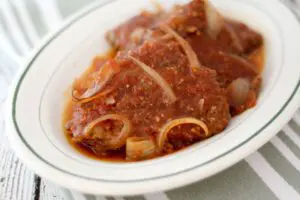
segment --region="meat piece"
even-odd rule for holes
[[[132,18],[123,24],[116,28],[108,32],[106,37],[107,37],[108,42],[113,46],[111,47],[121,50],[131,49],[139,45],[146,39],[150,37],[151,33],[151,28],[154,27],[158,20],[162,18],[163,17],[163,13],[158,13],[142,12],[141,14]]]
[[[121,50],[130,49],[142,44],[146,40],[150,40],[154,38],[160,37],[162,33],[159,28],[159,24],[166,24],[184,37],[189,38],[189,36],[206,34],[207,22],[204,7],[204,0],[192,0],[189,4],[182,6],[175,6],[175,8],[168,13],[164,12],[155,13],[144,12],[121,25],[107,34],[107,38],[111,45],[116,48]],[[224,51],[237,54],[248,54],[257,48],[262,44],[262,37],[247,27],[246,25],[227,20],[224,26],[216,40],[207,37],[206,40],[217,43]]]
[[[189,34],[204,32],[206,27],[206,19],[204,9],[204,4],[203,0],[194,0],[189,3],[189,4],[182,6],[178,6],[169,13],[168,16],[165,21],[161,22],[167,24],[173,29],[177,31],[180,35],[185,36]]]
[[[155,41],[157,42],[146,42],[141,46],[135,50],[131,52],[132,55],[140,59],[148,65],[154,68],[158,69],[168,67],[175,67],[178,69],[184,69],[187,65],[187,59],[186,57],[181,50],[181,49],[180,45],[176,42],[175,41],[165,42]]]
[[[183,6],[177,6],[168,13],[163,11],[156,13],[143,12],[108,33],[107,38],[113,48],[119,50],[111,58],[111,64],[99,58],[94,61],[93,73],[88,73],[91,80],[83,78],[87,81],[79,80],[80,84],[85,83],[88,87],[98,83],[92,80],[101,75],[102,66],[114,67],[115,71],[103,85],[101,95],[72,105],[72,116],[66,127],[75,142],[79,145],[90,150],[94,154],[101,157],[111,157],[115,155],[121,155],[126,158],[125,139],[122,147],[106,145],[105,141],[118,139],[118,134],[122,128],[122,122],[102,122],[110,124],[103,133],[102,125],[94,126],[83,134],[86,127],[96,119],[105,115],[117,114],[127,119],[132,126],[129,137],[146,138],[156,141],[163,126],[174,120],[188,117],[202,121],[205,125],[193,124],[180,124],[168,130],[166,145],[159,145],[158,155],[167,154],[219,133],[227,127],[230,117],[238,114],[255,105],[261,85],[260,75],[262,62],[262,37],[243,24],[224,19],[222,29],[216,36],[207,33],[208,26],[204,6],[204,0],[194,0]],[[168,31],[162,27],[167,27],[177,32]],[[197,60],[197,64],[193,64],[193,60]]]
[[[208,36],[204,35],[199,36],[195,35],[194,36],[190,36],[187,40],[193,48],[197,55],[200,61],[203,65],[212,69],[216,70],[218,76],[218,80],[222,87],[226,87],[234,80],[240,77],[248,77],[252,78],[257,76],[256,66],[250,62],[245,58],[229,53],[224,53],[224,48],[215,41],[208,40]]]
[[[183,37],[190,43],[197,55],[202,65],[217,71],[217,79],[222,88],[227,88],[231,82],[239,78],[247,78],[252,81],[258,74],[259,70],[256,65],[248,61],[247,57],[242,56],[250,54],[262,45],[262,37],[247,27],[246,25],[228,20],[224,20],[224,26],[217,38],[215,39],[210,38],[206,33],[207,26],[203,0],[192,0],[189,4],[182,6],[177,6],[170,12],[164,15],[164,17],[154,23],[152,22],[155,20],[149,20],[153,23],[148,23],[148,26],[143,26],[147,28],[152,28],[148,39],[154,40],[158,38],[161,38],[164,33],[159,29],[159,24],[163,23],[166,24],[173,29]],[[159,65],[164,65],[164,62],[170,62],[168,61],[164,61],[160,58],[147,52],[149,57],[147,60],[157,59],[159,62],[156,63]],[[130,21],[123,26],[134,22],[131,19]],[[167,42],[167,40],[163,40],[162,43]],[[147,47],[147,41],[145,45]]]
[[[204,11],[204,5],[202,0],[194,0],[188,5],[180,7],[170,15],[170,17],[166,20],[167,24],[179,33],[184,38],[188,41],[194,50],[203,66],[213,69],[217,72],[217,79],[222,88],[226,88],[235,80],[239,78],[246,78],[250,80],[251,84],[258,75],[260,71],[261,66],[257,66],[257,62],[252,62],[253,58],[248,60],[247,56],[260,47],[262,44],[262,37],[250,29],[245,25],[228,20],[224,20],[224,26],[216,39],[211,38],[205,31],[207,27]],[[239,109],[239,113],[254,105],[256,101],[256,96],[252,89],[248,96],[252,96],[252,100],[247,100],[244,104],[237,107],[232,105],[233,114],[235,115]]]
[[[259,71],[253,63],[249,62],[247,58],[242,56],[248,54],[254,51],[262,45],[262,37],[247,27],[246,25],[227,20],[225,20],[225,24],[222,30],[216,40],[209,37],[206,33],[206,18],[204,12],[204,5],[203,0],[195,0],[184,6],[180,6],[168,15],[167,19],[161,23],[166,23],[189,42],[198,56],[200,62],[206,67],[216,70],[217,74],[217,78],[222,87],[226,88],[232,81],[240,77],[252,79],[257,76]]]
[[[188,38],[192,35],[200,35],[206,34],[207,24],[203,0],[194,0],[188,4],[184,6],[180,6],[174,11],[170,13],[166,20],[162,22],[168,24],[172,28],[178,32],[182,37]],[[215,42],[222,47],[222,49],[232,53],[239,54],[248,54],[257,48],[262,45],[262,37],[257,33],[253,31],[248,27],[246,25],[225,19],[224,20],[224,26],[222,29]],[[207,37],[206,40],[212,42],[214,42],[212,38]]]
[[[198,30],[203,30],[205,26],[205,18],[203,10],[203,4],[202,0],[194,0],[189,4],[185,6],[176,6],[171,12],[167,13],[163,11],[156,13],[142,12],[141,14],[130,19],[118,27],[112,30],[107,33],[107,39],[110,44],[116,49],[121,50],[131,49],[139,45],[144,41],[153,37],[161,36],[158,25],[161,23],[166,23],[170,25],[170,26],[183,34],[187,31],[192,33]]]
[[[153,81],[146,74],[142,73],[139,77],[135,77],[137,83],[130,83],[134,87],[130,89],[135,93],[130,93],[126,92],[125,96],[120,103],[125,106],[132,105],[132,107],[128,108],[120,107],[120,111],[125,109],[134,111],[136,105],[140,109],[144,105],[150,108],[145,113],[137,113],[135,118],[139,120],[143,115],[144,119],[150,111],[159,108],[156,112],[160,112],[163,108],[165,113],[160,120],[160,124],[171,117],[174,118],[183,114],[189,116],[193,113],[192,116],[202,118],[207,123],[212,133],[216,133],[224,129],[229,120],[228,105],[224,91],[220,88],[218,83],[216,80],[216,74],[214,71],[207,68],[203,68],[191,75],[189,65],[186,57],[182,51],[179,44],[173,41],[164,43],[157,41],[150,42],[145,42],[143,45],[131,52],[132,55],[156,70],[172,87],[179,101],[172,107],[165,104],[164,94]],[[125,68],[133,62],[127,60],[122,63],[120,68]],[[153,126],[153,116],[149,118],[148,128]],[[138,96],[140,95],[144,97],[142,101],[138,98],[133,101],[132,96]],[[204,101],[200,113],[199,102]],[[215,112],[208,110],[212,107],[215,107]],[[128,99],[128,102],[123,100]]]
[[[207,67],[211,68],[217,72],[217,79],[220,84],[221,88],[227,88],[227,91],[231,83],[239,78],[247,78],[250,82],[250,90],[247,96],[247,100],[244,104],[240,105],[230,105],[231,109],[231,114],[234,115],[241,113],[247,109],[252,107],[256,104],[257,92],[255,91],[259,90],[260,86],[261,79],[257,78],[261,69],[261,66],[257,66],[258,61],[254,61],[256,60],[250,56],[251,59],[241,56],[230,53],[226,53],[226,47],[216,41],[209,40],[207,35],[195,35],[189,37],[188,41],[193,48],[202,64]],[[228,96],[228,100],[230,101],[230,96]],[[255,90],[251,89],[255,87]]]
[[[225,23],[223,30],[221,32],[218,37],[218,42],[224,45],[228,44],[227,45],[230,51],[233,53],[241,55],[247,55],[251,53],[258,48],[263,44],[263,40],[261,35],[253,31],[247,26],[245,24],[234,22],[235,21],[226,20]]]
[[[217,81],[215,71],[208,68],[202,68],[191,74],[187,59],[180,47],[176,42],[170,42],[164,43],[156,41],[146,42],[142,45],[129,53],[131,55],[148,65],[161,75],[170,85],[177,97],[177,101],[170,106],[164,92],[148,75],[129,59],[124,56],[118,57],[116,59],[120,66],[121,71],[111,82],[116,83],[114,91],[105,98],[114,98],[114,105],[107,105],[104,97],[89,104],[89,103],[77,107],[81,117],[77,117],[74,114],[72,130],[82,130],[84,126],[94,119],[98,116],[110,113],[118,113],[127,117],[131,121],[133,129],[131,134],[136,137],[146,137],[150,135],[154,137],[158,133],[160,128],[170,119],[175,119],[184,116],[194,117],[200,119],[206,123],[211,134],[216,134],[222,131],[227,125],[230,119],[229,108],[227,101],[225,90],[221,89]],[[103,154],[103,149],[97,138],[93,139],[81,134],[74,136],[81,139],[76,141],[91,149],[95,154]],[[184,132],[193,138],[193,142],[199,141],[203,138],[195,137],[195,133]],[[127,74],[124,76],[128,71],[133,72],[133,76]],[[82,118],[85,119],[83,124]],[[177,144],[176,148],[180,147]]]

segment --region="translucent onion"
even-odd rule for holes
[[[171,87],[163,78],[164,77],[161,77],[159,73],[158,73],[153,69],[144,63],[135,58],[131,56],[128,57],[132,60],[148,74],[163,90],[169,98],[170,99],[170,103],[174,103],[176,100],[177,99],[176,96]]]
[[[142,39],[147,30],[143,28],[137,28],[131,33],[130,37],[131,41],[135,42],[136,43],[140,42]]]
[[[218,11],[214,6],[209,0],[204,0],[206,17],[207,21],[207,32],[210,37],[214,39],[216,39],[219,34],[223,28],[229,33],[234,45],[240,52],[243,51],[243,47],[240,39],[236,32],[230,23],[225,21]]]
[[[106,75],[102,75],[102,73],[99,75],[100,79],[96,80],[92,87],[87,89],[84,93],[80,98],[81,99],[89,98],[93,96],[99,92],[108,82],[111,78],[113,76],[114,72],[113,70],[109,68],[105,74]]]
[[[183,38],[176,32],[168,26],[163,24],[160,27],[164,32],[170,35],[172,35],[181,46],[185,53],[187,57],[190,64],[190,68],[193,70],[191,71],[199,69],[202,66],[198,58],[196,53],[195,53],[193,49],[187,41]]]
[[[229,56],[229,57],[237,62],[241,63],[242,65],[252,71],[257,74],[259,74],[257,67],[252,63],[246,59],[240,56],[233,54],[227,54],[223,52],[219,52],[220,55],[225,56]]]
[[[101,97],[102,97],[109,94],[110,93],[115,89],[113,88],[109,88],[111,89],[108,89],[104,91],[97,94],[96,95],[89,98],[83,99],[76,99],[76,98],[73,93],[74,91],[73,89],[72,95],[73,99],[75,99],[77,103],[81,103],[81,104],[89,102]]]
[[[166,34],[157,39],[160,40],[168,40],[173,39],[173,36],[170,34]]]
[[[192,124],[200,126],[204,131],[206,137],[207,136],[208,138],[209,134],[209,131],[207,125],[202,121],[195,118],[190,117],[186,117],[184,118],[176,119],[166,123],[161,129],[158,135],[158,139],[157,137],[158,143],[158,147],[161,151],[162,150],[168,138],[168,134],[170,131],[170,130],[179,125],[186,124]]]
[[[251,85],[249,80],[245,78],[239,78],[235,80],[228,86],[227,93],[228,91],[228,96],[229,104],[232,106],[239,106],[245,104],[247,100]]]
[[[224,27],[226,31],[230,34],[230,36],[233,42],[233,44],[238,50],[238,51],[242,52],[243,50],[243,46],[241,42],[240,37],[239,37],[234,29],[230,23],[226,22]]]
[[[78,96],[77,97],[78,93],[75,89],[73,89],[72,94],[73,99],[76,101],[80,101],[85,99],[85,102],[89,101],[90,98],[91,100],[94,98],[91,98],[101,91],[107,84],[115,74],[117,72],[117,67],[113,65],[118,65],[113,61],[109,61],[111,62],[107,62],[100,70],[97,75],[97,79],[93,80],[93,84],[92,87],[88,88],[82,95]]]
[[[203,98],[199,100],[199,110],[201,114],[204,110],[203,111],[204,107],[205,100]]]
[[[149,158],[154,156],[156,152],[156,148],[155,143],[152,139],[148,138],[136,137],[130,137],[132,138],[128,138],[126,142],[126,158],[129,160],[140,160]]]
[[[117,149],[123,146],[126,142],[126,140],[130,135],[132,128],[130,121],[125,117],[121,115],[117,114],[107,114],[109,115],[105,115],[98,118],[86,125],[86,126],[83,131],[83,135],[86,136],[88,136],[91,131],[100,123],[107,120],[117,120],[122,122],[123,124],[123,126],[118,136],[117,137],[105,142],[105,148],[108,149]]]
[[[221,31],[224,25],[224,21],[222,17],[212,3],[208,0],[204,0],[205,10],[206,17],[207,23],[207,33],[211,38],[216,39],[219,34]]]

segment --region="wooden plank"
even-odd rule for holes
[[[63,195],[61,190],[60,187],[44,179],[42,179],[40,189],[40,200],[67,200]]]
[[[0,122],[0,156],[1,160],[0,165],[0,199],[7,200],[28,200],[33,199],[35,193],[34,192],[34,174],[25,167],[17,158],[11,149],[8,145],[7,139],[4,133],[4,129],[5,125],[2,116]]]

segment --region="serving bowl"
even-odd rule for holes
[[[90,65],[92,60],[96,55],[105,53],[109,48],[105,40],[105,33],[131,17],[139,13],[143,9],[155,9],[150,1],[131,0],[131,1],[114,0],[104,4],[95,4],[73,17],[59,30],[47,38],[28,61],[24,68],[20,72],[12,85],[9,98],[7,102],[7,133],[12,146],[20,159],[39,175],[65,187],[75,189],[86,193],[110,195],[133,195],[175,188],[206,178],[234,164],[253,152],[265,143],[285,125],[299,106],[300,95],[299,91],[300,79],[300,58],[298,54],[300,50],[300,26],[295,16],[282,4],[278,1],[268,0],[212,0],[214,4],[222,14],[228,18],[243,22],[263,35],[265,42],[265,66],[262,74],[263,84],[260,96],[256,107],[232,119],[226,130],[210,139],[173,154],[152,160],[133,163],[113,163],[94,160],[79,153],[69,144],[64,134],[62,124],[62,113],[67,91],[73,80],[77,77]],[[167,1],[159,0],[160,4],[168,10],[175,4],[187,3],[187,0],[171,0]]]

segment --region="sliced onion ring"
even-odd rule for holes
[[[170,99],[170,103],[174,103],[176,100],[177,99],[175,94],[169,84],[161,77],[159,73],[158,73],[153,69],[144,63],[135,58],[131,56],[128,57],[132,60],[148,74],[163,90],[169,98]]]
[[[202,65],[201,64],[196,53],[195,53],[193,49],[188,42],[172,29],[168,26],[163,24],[159,26],[161,27],[160,28],[166,33],[173,36],[176,40],[181,46],[185,53],[188,59],[190,65],[191,71],[199,69]]]
[[[224,20],[212,3],[208,0],[204,0],[205,10],[206,17],[207,23],[207,33],[211,38],[216,39],[218,35],[221,31],[224,25]]]
[[[110,60],[112,61],[107,62],[100,70],[97,75],[98,79],[97,80],[93,80],[93,86],[87,89],[82,95],[78,96],[77,97],[77,93],[75,89],[72,90],[72,96],[75,101],[80,101],[86,99],[85,102],[88,102],[88,99],[94,99],[90,97],[92,97],[101,91],[107,84],[115,74],[117,71],[116,67],[113,65],[116,65],[115,61],[114,61]]]
[[[126,156],[127,160],[140,160],[152,157],[156,152],[156,148],[155,141],[149,138],[135,137],[131,137],[127,139],[126,144]]]
[[[158,143],[158,147],[161,151],[163,149],[164,145],[167,140],[167,137],[170,130],[179,125],[186,124],[192,124],[200,126],[204,131],[206,137],[207,136],[208,138],[209,134],[209,131],[207,125],[202,121],[195,118],[189,117],[186,117],[182,118],[176,119],[166,123],[161,129],[158,135],[158,139],[157,137]]]
[[[116,120],[121,121],[123,122],[123,126],[121,131],[117,138],[113,138],[115,139],[109,141],[106,145],[109,149],[117,149],[123,146],[126,142],[126,140],[130,135],[132,128],[130,121],[125,117],[121,115],[117,114],[107,114],[109,115],[105,115],[98,118],[86,125],[86,126],[83,131],[83,135],[86,136],[91,132],[96,125],[104,121],[109,120]]]

